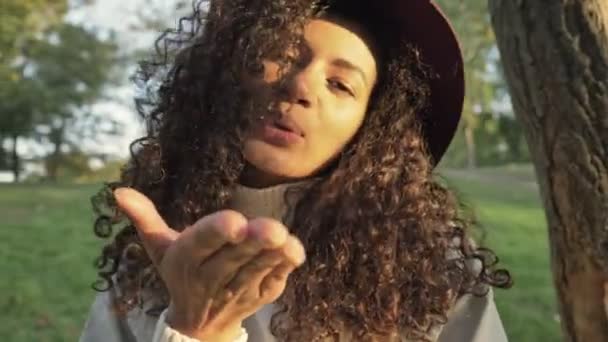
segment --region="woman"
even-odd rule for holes
[[[110,184],[95,197],[97,236],[110,237],[113,227],[125,222],[111,242],[105,246],[97,263],[102,282],[80,341],[476,341],[507,341],[492,299],[491,286],[508,287],[511,279],[506,271],[494,269],[496,259],[490,250],[477,248],[470,242],[470,220],[463,217],[454,196],[431,176],[456,129],[463,100],[462,58],[452,30],[435,5],[427,0],[367,2],[363,1],[219,0],[197,5],[194,15],[181,21],[180,29],[159,39],[160,59],[143,64],[138,79],[148,83],[165,70],[159,91],[138,107],[148,126],[148,135],[132,144],[132,160],[123,171],[121,181]]]

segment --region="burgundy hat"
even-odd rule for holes
[[[432,160],[433,165],[437,165],[447,149],[457,129],[463,108],[464,94],[465,89],[463,59],[461,50],[455,32],[446,17],[435,3],[431,0],[339,0],[331,6],[340,13],[340,8],[348,8],[349,13],[353,7],[358,8],[357,12],[362,13],[365,17],[364,22],[373,21],[375,26],[380,26],[381,32],[390,32],[390,40],[383,36],[382,43],[389,43],[393,38],[409,42],[418,49],[422,62],[431,68],[435,76],[427,80],[430,86],[430,98],[426,110],[421,113],[421,119],[423,132]]]

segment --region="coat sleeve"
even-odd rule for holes
[[[448,321],[443,327],[437,342],[507,342],[508,340],[503,326],[495,305],[492,289],[483,297],[468,294],[463,296],[457,300],[453,308],[448,316]]]
[[[97,294],[91,307],[89,313],[79,340],[79,342],[137,342],[136,338],[128,326],[127,322],[114,314],[111,310],[111,295],[109,291],[105,291]]]
[[[91,308],[83,330],[78,342],[206,342],[191,338],[178,332],[167,325],[165,320],[166,314],[166,310],[162,312],[158,319],[147,316],[142,312],[137,313],[128,318],[121,318],[114,314],[111,309],[111,293],[109,291],[100,293],[96,296]],[[247,332],[243,328],[239,337],[234,340],[234,342],[247,342]]]

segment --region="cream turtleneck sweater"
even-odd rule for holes
[[[165,322],[166,310],[157,318],[144,313],[153,305],[153,301],[144,304],[143,308],[134,309],[124,318],[119,318],[110,309],[112,291],[99,293],[91,307],[85,326],[79,341],[84,342],[198,342],[170,328]],[[449,315],[447,324],[437,330],[436,342],[506,342],[507,338],[494,303],[491,290],[486,297],[475,297],[467,295],[460,298]],[[262,189],[257,189],[241,186],[236,188],[230,207],[250,218],[259,217],[269,217],[279,220],[290,217],[289,207],[284,200],[286,190],[291,186],[307,186],[306,182],[284,184]],[[276,342],[269,329],[274,304],[267,304],[243,322],[242,335],[234,342]],[[352,341],[347,338],[340,342]],[[406,342],[404,338],[400,340]]]
[[[240,185],[236,188],[232,199],[229,205],[231,209],[234,209],[249,218],[260,217],[270,217],[281,221],[288,213],[290,205],[285,202],[285,195],[288,188],[295,187],[306,187],[309,183],[307,180],[302,182],[283,184],[265,188],[253,188]],[[293,199],[288,200],[293,201]]]

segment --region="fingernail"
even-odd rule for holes
[[[258,241],[267,247],[271,247],[281,245],[286,237],[281,235],[281,233],[285,234],[287,233],[282,232],[278,234],[273,234],[270,229],[269,224],[274,224],[266,220],[256,219],[258,220],[252,220],[248,226],[248,236]]]

